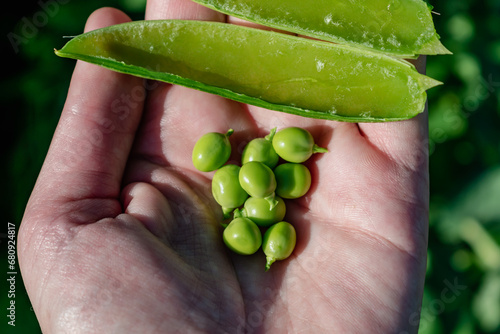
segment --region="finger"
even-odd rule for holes
[[[409,120],[390,123],[360,123],[359,126],[361,132],[369,142],[388,155],[394,160],[412,169],[419,169],[426,170],[427,161],[428,133],[428,115],[426,106],[424,112]],[[425,73],[425,57],[423,55],[413,62],[420,73]]]
[[[133,183],[124,188],[122,198],[125,213],[129,214],[141,221],[148,230],[161,239],[166,242],[168,222],[174,220],[172,210],[169,203],[163,195],[158,189],[147,183]]]
[[[190,0],[149,0],[147,3],[145,16],[147,20],[170,19],[196,20],[213,21],[218,21],[223,22],[225,19],[225,15],[212,10],[204,6],[198,4]]]
[[[56,202],[74,202],[82,199],[99,198],[118,199],[122,175],[140,118],[144,96],[143,80],[138,78],[118,73],[90,64],[78,61],[73,74],[66,102],[52,142],[34,192],[35,197],[40,196],[42,201],[49,200]],[[113,8],[102,8],[91,15],[86,24],[85,31],[120,23],[131,20],[123,13]],[[98,220],[103,215],[109,214],[98,209],[96,213]],[[119,205],[112,204],[113,210],[119,209]]]

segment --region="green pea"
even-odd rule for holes
[[[311,175],[309,169],[305,166],[301,164],[291,163],[285,163],[276,167],[274,171],[277,182],[276,194],[282,198],[291,199],[299,198],[307,193],[311,185]]]
[[[241,186],[250,196],[261,198],[273,196],[276,188],[276,180],[273,171],[267,166],[261,162],[251,161],[242,166],[239,173],[239,182]]]
[[[250,219],[258,225],[263,227],[267,227],[282,220],[285,216],[286,212],[286,206],[284,200],[277,196],[276,195],[275,199],[277,203],[273,208],[271,203],[267,200],[262,198],[250,197],[245,201],[242,211],[242,215]]]
[[[231,153],[231,146],[228,137],[235,131],[230,128],[226,134],[214,132],[207,133],[200,138],[195,145],[192,154],[193,165],[199,170],[205,172],[213,171],[219,168],[225,164],[229,158]]]
[[[322,148],[315,144],[312,136],[307,130],[297,127],[291,127],[278,131],[273,138],[273,146],[277,154],[286,161],[297,163],[301,163],[310,158],[313,153],[324,153],[329,151],[325,148]]]
[[[248,218],[236,218],[224,229],[223,236],[223,240],[227,247],[236,253],[243,255],[250,255],[255,253],[260,247],[262,243],[262,238],[261,233],[257,225]]]
[[[240,186],[239,179],[240,167],[235,165],[230,164],[224,166],[215,172],[212,181],[212,193],[214,198],[221,206],[225,217],[227,218],[230,212],[239,206],[243,205],[248,196],[244,189]]]
[[[289,257],[295,248],[296,242],[296,232],[294,227],[290,223],[282,221],[273,225],[265,232],[262,243],[262,248],[266,256],[266,272],[270,267],[276,260],[283,260]]]
[[[256,138],[250,141],[246,146],[242,154],[242,164],[252,161],[258,161],[263,163],[272,169],[278,164],[279,158],[274,149],[272,143],[272,139],[276,131],[276,127],[264,138]]]
[[[125,23],[91,31],[72,38],[62,49],[54,51],[59,56],[83,60],[123,73],[185,86],[268,109],[276,110],[306,117],[354,122],[376,122],[393,121],[411,118],[422,112],[427,99],[426,90],[439,84],[436,80],[418,73],[413,65],[405,61],[367,50],[268,31],[222,23],[191,20],[150,20]],[[284,12],[289,12],[289,6],[280,1]],[[302,2],[311,9],[309,0]]]

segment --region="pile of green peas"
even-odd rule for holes
[[[210,132],[204,135],[196,142],[192,154],[193,165],[199,170],[205,172],[216,171],[212,180],[212,196],[221,207],[225,219],[230,220],[229,224],[223,223],[223,240],[227,247],[235,253],[243,255],[252,255],[261,248],[266,256],[266,272],[276,260],[283,260],[289,257],[295,248],[296,240],[296,232],[294,226],[284,220],[286,213],[285,199],[289,200],[302,197],[307,193],[311,185],[311,173],[303,163],[315,153],[326,153],[327,149],[318,146],[308,131],[298,127],[289,127],[278,131],[274,127],[266,137],[252,139],[244,148],[241,158],[241,166],[234,164],[226,164],[231,154],[231,146],[229,138],[234,132],[231,128],[225,133]]]

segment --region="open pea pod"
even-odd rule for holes
[[[137,21],[99,29],[74,37],[61,50],[55,51],[59,56],[83,60],[123,73],[185,86],[212,93],[238,101],[270,109],[313,118],[357,122],[376,122],[408,119],[423,111],[426,100],[425,90],[440,82],[418,73],[410,63],[380,54],[351,47],[307,39],[266,31],[221,23],[197,21],[162,20],[158,21]]]
[[[352,44],[358,47],[373,49],[400,57],[412,58],[419,54],[451,54],[442,44],[435,30],[430,8],[423,0],[345,0],[341,1],[321,0],[193,0],[195,2],[224,13],[264,25],[328,41],[344,44]]]

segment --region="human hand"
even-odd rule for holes
[[[428,189],[426,112],[408,121],[378,124],[355,124],[309,119],[245,105],[191,89],[141,79],[113,72],[87,63],[77,62],[66,103],[49,151],[26,210],[19,234],[19,259],[24,282],[44,333],[187,333],[291,333],[295,332],[328,333],[397,333],[416,332],[426,264]],[[244,257],[228,253],[221,240],[221,211],[210,195],[210,173],[199,173],[191,164],[191,150],[197,138],[206,132],[236,130],[231,139],[236,158],[244,143],[269,131],[271,127],[281,127],[298,126],[309,129],[320,146],[328,147],[329,153],[314,156],[308,163],[313,175],[313,185],[307,196],[287,204],[287,219],[297,230],[297,247],[289,259],[275,263],[268,272],[264,272],[265,258],[262,254]],[[151,0],[146,11],[146,19],[180,18],[243,23],[186,0]],[[86,31],[129,20],[124,14],[114,9],[105,8],[95,12],[88,20]]]

